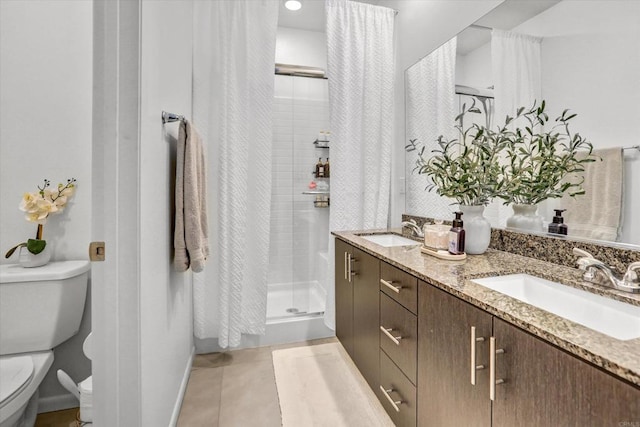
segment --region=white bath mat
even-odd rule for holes
[[[314,426],[372,426],[390,426],[394,425],[372,391],[339,342],[319,345],[293,348],[273,351],[272,354],[283,424],[284,427]]]

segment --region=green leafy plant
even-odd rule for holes
[[[488,204],[491,200],[502,192],[501,166],[499,160],[499,155],[506,147],[510,140],[499,132],[495,132],[486,127],[474,123],[465,129],[463,127],[463,118],[469,114],[481,114],[474,101],[469,107],[463,104],[462,111],[455,119],[459,138],[448,140],[441,135],[437,140],[438,148],[431,151],[434,155],[427,158],[425,154],[426,147],[415,139],[410,140],[409,144],[404,147],[408,152],[417,151],[418,156],[414,170],[419,174],[426,174],[430,181],[426,188],[429,191],[436,190],[438,195],[454,199],[458,204],[483,206]]]
[[[569,122],[577,115],[566,110],[551,123],[545,109],[544,99],[538,107],[536,103],[529,109],[522,107],[518,109],[514,117],[507,117],[504,126],[497,131],[507,142],[505,152],[505,161],[501,169],[501,192],[497,195],[507,204],[529,204],[533,205],[550,198],[560,198],[565,192],[572,196],[584,194],[583,181],[584,164],[595,161],[595,156],[592,155],[593,145],[578,133],[572,133],[569,128]],[[509,131],[509,125],[515,120],[524,121],[524,128],[518,127]]]

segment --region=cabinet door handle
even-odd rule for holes
[[[357,262],[357,259],[351,256],[351,254],[349,254],[348,257],[348,280],[351,284],[352,280],[352,276],[356,276],[358,274],[357,273],[352,271],[351,261],[356,262]]]
[[[496,379],[496,354],[500,354],[504,353],[504,349],[496,349],[496,341],[495,337],[490,337],[490,374],[489,372],[490,380],[490,400],[495,401],[495,385],[504,383],[503,379]]]
[[[470,341],[471,349],[471,358],[470,366],[471,378],[470,380],[472,385],[476,385],[476,371],[483,369],[486,367],[483,365],[476,365],[476,342],[482,342],[485,340],[484,337],[476,337],[476,327],[471,325],[471,337]]]
[[[380,384],[380,389],[383,393],[384,395],[391,404],[392,405],[396,412],[400,412],[400,408],[397,406],[403,403],[402,400],[400,400],[394,401],[392,397],[391,398],[390,393],[394,391],[391,387],[391,389],[386,389],[381,385]]]
[[[345,280],[348,280],[348,263],[347,258],[348,254],[345,250],[344,255],[344,275]]]
[[[380,330],[391,340],[397,345],[400,345],[400,341],[402,338],[402,336],[394,336],[390,333],[394,330],[390,328],[388,329],[383,326],[380,326]]]
[[[394,286],[393,283],[395,282],[391,281],[387,281],[383,279],[380,279],[380,283],[384,285],[396,293],[400,293],[400,291],[402,288],[402,286]]]

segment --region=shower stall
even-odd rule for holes
[[[276,68],[275,85],[272,167],[272,189],[267,307],[267,333],[266,340],[276,342],[297,341],[332,336],[333,332],[323,324],[327,284],[326,278],[328,265],[327,254],[329,233],[330,187],[330,153],[328,83],[322,70],[308,67],[286,66],[278,64]],[[322,164],[322,176],[316,176],[316,166]]]

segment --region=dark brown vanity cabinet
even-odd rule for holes
[[[420,283],[419,287],[418,400],[418,426],[618,426],[640,421],[640,390],[513,326],[443,291],[425,283]]]
[[[418,327],[421,334],[418,343],[418,426],[464,426],[491,427],[491,402],[488,396],[489,388],[488,372],[489,368],[489,340],[492,330],[492,320],[491,315],[428,284],[420,281],[419,288]],[[476,336],[471,346],[472,332]],[[475,354],[471,353],[475,345]]]
[[[336,238],[335,240],[335,301],[336,323],[336,335],[340,342],[352,359],[354,358],[353,353],[353,291],[351,271],[349,263],[353,261],[353,247]]]
[[[372,256],[341,241],[337,238],[335,242],[336,276],[336,335],[372,389],[377,390],[379,381],[379,260]]]

